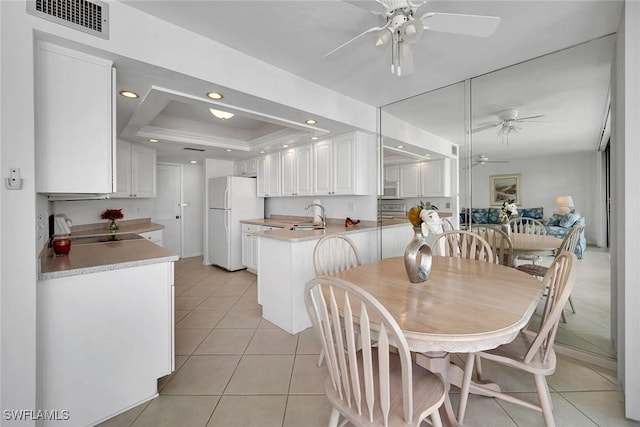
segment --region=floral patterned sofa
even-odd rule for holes
[[[575,251],[576,256],[581,259],[586,248],[586,239],[584,229],[586,222],[584,217],[574,210],[565,215],[555,214],[546,221],[543,220],[543,207],[536,208],[522,208],[518,210],[521,216],[537,219],[543,222],[547,231],[547,235],[553,236],[562,239],[570,231],[573,226],[579,226],[583,227]],[[477,224],[499,224],[500,207],[491,207],[489,208],[473,208],[470,210],[471,222]],[[467,223],[466,212],[469,209],[463,209],[460,215],[460,223]]]

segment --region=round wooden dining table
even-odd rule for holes
[[[430,276],[424,283],[410,283],[405,269],[403,257],[386,258],[335,274],[335,276],[355,284],[368,292],[384,305],[397,322],[407,339],[411,351],[425,354],[421,364],[426,368],[439,374],[447,384],[461,385],[462,380],[462,369],[450,363],[449,353],[471,353],[490,349],[511,342],[528,323],[543,292],[543,283],[534,277],[513,268],[491,263],[460,258],[434,256]],[[450,402],[447,398],[443,415],[448,424],[457,425]]]

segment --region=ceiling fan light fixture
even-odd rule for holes
[[[228,112],[219,110],[213,108],[209,108],[209,111],[216,117],[222,120],[226,120],[231,118],[236,114]]]
[[[375,46],[379,48],[382,48],[388,45],[391,39],[391,32],[386,29],[382,29],[378,34],[376,38],[376,41]]]
[[[409,44],[413,44],[420,40],[424,31],[424,24],[420,21],[418,21],[411,19],[403,25],[400,29],[400,33],[403,41]]]

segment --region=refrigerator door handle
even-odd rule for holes
[[[230,212],[229,210],[225,210],[225,221],[224,219],[225,225],[224,223],[225,228],[226,240],[228,243],[230,240]]]
[[[230,209],[229,202],[229,189],[227,188],[224,193],[224,199],[223,201],[224,205],[224,209]]]

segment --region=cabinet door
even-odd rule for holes
[[[421,168],[421,195],[427,197],[450,197],[450,187],[449,183],[450,178],[449,159],[442,159],[422,163]]]
[[[151,198],[156,197],[156,154],[155,150],[136,145],[132,145],[131,150],[131,156],[132,196],[139,198]]]
[[[297,187],[295,191],[297,195],[312,195],[313,191],[312,182],[313,182],[312,169],[312,148],[310,144],[296,148],[296,175]]]
[[[412,164],[400,165],[399,172],[400,170],[400,197],[420,197],[420,163],[414,163]]]
[[[234,175],[237,176],[245,176],[246,174],[246,165],[247,165],[245,160],[234,161]]]
[[[266,155],[256,159],[257,181],[257,197],[267,197],[269,189],[269,177],[267,169]]]
[[[400,179],[399,166],[397,165],[391,165],[389,166],[385,166],[384,171],[385,171],[384,176],[384,180],[388,182],[398,182]]]
[[[39,40],[36,47],[35,75],[36,191],[44,193],[112,193],[114,189],[113,174],[115,147],[113,124],[115,120],[113,95],[114,91],[112,62]]]
[[[317,195],[327,195],[332,194],[333,189],[332,176],[332,149],[331,140],[326,140],[315,143],[313,147],[313,172],[315,177],[314,184],[314,189],[313,193]]]
[[[251,263],[251,233],[242,233],[242,237],[241,244],[242,251],[241,262],[245,267],[250,268],[252,264]]]
[[[289,149],[281,153],[282,186],[282,196],[291,196],[296,195],[297,182],[296,159],[296,153],[295,149]]]
[[[118,140],[117,142],[116,157],[116,192],[112,193],[111,198],[130,198],[132,193],[131,170],[132,166],[131,159],[131,145],[130,143]]]
[[[257,169],[256,158],[250,158],[252,159],[248,159],[245,161],[246,167],[245,172],[246,170],[246,176],[251,177],[256,177],[257,175]]]
[[[267,159],[266,166],[269,178],[268,183],[269,187],[268,192],[268,196],[272,197],[275,196],[279,196],[282,194],[280,172],[281,174],[280,165],[280,157],[279,153],[267,154],[266,159]]]
[[[253,271],[257,271],[258,262],[258,258],[259,238],[255,236],[251,235],[250,237],[249,256],[250,263],[250,267]]]
[[[343,195],[355,194],[355,134],[351,134],[333,138],[332,156],[333,164],[333,190],[332,194]]]

